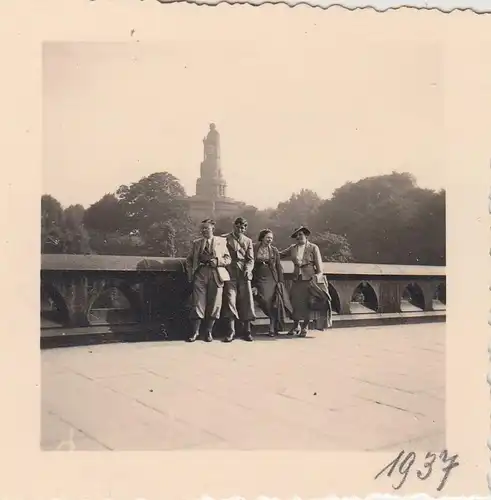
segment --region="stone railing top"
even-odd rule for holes
[[[50,254],[43,254],[41,258],[41,271],[136,271],[183,272],[185,259],[181,258],[145,257],[131,256],[95,255]],[[324,262],[323,267],[324,273],[328,275],[367,276],[425,276],[444,277],[446,273],[446,266],[391,265],[385,264],[352,263]],[[293,264],[289,261],[283,261],[282,265],[285,273],[293,273]]]

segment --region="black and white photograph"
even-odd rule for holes
[[[42,51],[42,167],[40,301],[41,395],[41,451],[273,450],[378,451],[397,453],[401,450],[440,452],[446,448],[446,196],[442,46],[422,39],[366,40],[363,44],[339,47],[328,36],[322,44],[315,33],[291,44],[260,34],[253,40],[158,41],[98,42],[45,41]]]

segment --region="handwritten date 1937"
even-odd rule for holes
[[[457,461],[458,455],[449,456],[447,450],[443,450],[439,455],[431,452],[426,453],[424,460],[422,469],[416,469],[416,476],[419,480],[424,481],[428,479],[432,474],[435,468],[439,469],[442,473],[442,477],[436,491],[441,491],[444,487],[452,470],[461,464]],[[406,453],[403,449],[395,459],[386,466],[376,475],[374,479],[378,479],[381,475],[385,473],[387,477],[391,477],[396,469],[401,477],[401,480],[398,485],[392,485],[393,489],[397,490],[401,488],[407,479],[417,459],[416,453],[411,451]]]

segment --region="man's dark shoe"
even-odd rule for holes
[[[229,320],[228,331],[229,333],[224,337],[223,341],[229,343],[233,341],[235,337],[235,320],[231,319],[233,320]]]

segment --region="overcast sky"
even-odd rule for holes
[[[439,46],[410,40],[388,43],[366,40],[359,44],[343,45],[330,36],[302,38],[300,33],[281,34],[267,37],[262,34],[252,40],[220,41],[207,38],[199,42],[150,43],[78,44],[51,43],[45,45],[43,55],[43,126],[44,140],[43,163],[43,192],[53,194],[64,206],[80,202],[86,207],[122,184],[134,182],[156,171],[168,171],[178,177],[189,195],[195,194],[195,184],[203,154],[202,140],[210,122],[215,122],[221,135],[222,167],[229,186],[228,195],[262,208],[275,205],[302,188],[311,188],[324,198],[346,182],[395,170],[413,172],[420,186],[438,189],[443,187],[443,107],[442,56]]]

